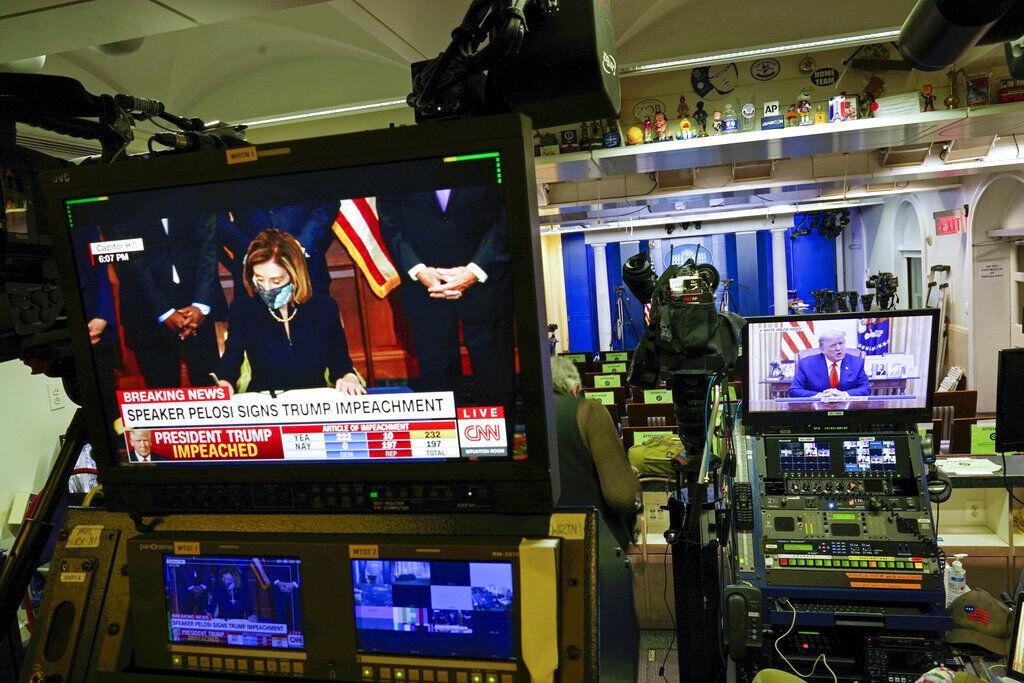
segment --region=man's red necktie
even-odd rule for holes
[[[830,374],[830,387],[834,389],[838,387],[839,383],[839,378],[837,370],[837,364],[833,362]]]

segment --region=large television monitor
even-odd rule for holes
[[[544,512],[551,507],[551,403],[546,364],[534,178],[528,119],[511,115],[470,121],[438,122],[387,130],[67,170],[46,180],[85,405],[109,505],[137,511],[221,509],[358,511],[469,510]]]
[[[747,370],[744,380],[744,421],[746,425],[771,427],[900,424],[930,420],[934,385],[938,311],[923,310],[847,313],[749,319],[744,331],[744,352]],[[884,467],[886,463],[884,443],[844,456],[849,468]],[[793,453],[793,461],[804,466],[815,463],[814,453]]]

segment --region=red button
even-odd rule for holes
[[[789,563],[789,559],[785,558],[781,558],[780,561],[780,565],[783,566],[787,566]]]

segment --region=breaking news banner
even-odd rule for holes
[[[374,394],[350,397],[328,388],[294,390],[273,395],[258,393],[232,394],[221,386],[152,390],[119,391],[117,395],[130,463],[167,462],[249,462],[283,460],[308,461],[439,458],[504,457],[508,452],[508,436],[503,406],[455,407],[453,392]]]

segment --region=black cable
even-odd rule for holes
[[[632,216],[645,210],[649,212],[651,211],[650,205],[646,205],[636,210],[629,213],[616,215],[613,219],[617,220],[620,218]]]
[[[670,546],[667,542],[663,554],[663,569],[664,573],[663,592],[663,601],[669,614],[672,627],[672,635],[670,644],[658,672],[659,677],[663,679],[667,682],[668,680],[665,675],[666,664],[675,644],[677,629],[674,613],[667,600],[668,570],[667,565],[668,553]]]
[[[1005,452],[1000,453],[1002,460],[1002,475],[1004,486],[1006,490],[1013,500],[1023,507],[1024,507],[1024,503],[1013,493],[1007,474],[1007,464]]]

